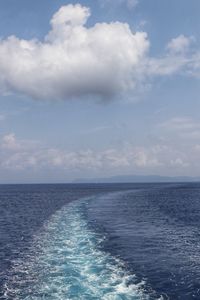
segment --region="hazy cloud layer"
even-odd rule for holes
[[[173,172],[181,172],[187,168],[188,173],[198,167],[197,161],[200,151],[200,147],[198,143],[191,143],[187,152],[187,153],[180,147],[162,143],[149,146],[139,146],[127,145],[119,149],[112,148],[96,151],[92,149],[76,151],[67,151],[62,149],[45,147],[44,145],[36,141],[17,139],[15,135],[12,133],[2,137],[0,140],[0,169],[9,171],[36,170],[38,171],[43,170],[50,170],[65,171],[69,173],[85,171],[90,171],[90,175],[94,172],[100,174],[108,172],[114,174],[117,172],[122,174],[131,173],[146,172],[161,173],[168,168]],[[187,131],[187,127],[184,129]]]

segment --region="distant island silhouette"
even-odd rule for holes
[[[170,182],[199,182],[200,178],[199,177],[181,176],[170,176],[150,175],[119,175],[115,176],[108,177],[94,178],[85,178],[87,179],[80,178],[73,181],[73,183],[143,183]]]

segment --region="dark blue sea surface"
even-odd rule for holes
[[[0,299],[29,300],[62,300],[66,299],[89,300],[165,299],[180,300],[200,299],[200,183],[182,183],[160,184],[87,184],[23,185],[0,185]]]

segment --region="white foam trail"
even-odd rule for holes
[[[87,221],[84,216],[83,207],[87,201],[83,201],[73,202],[56,213],[44,226],[41,231],[35,238],[34,243],[25,260],[19,260],[14,262],[12,279],[8,281],[5,287],[5,295],[8,299],[10,295],[15,295],[16,300],[26,299],[27,300],[37,300],[41,299],[54,300],[64,300],[68,299],[87,300],[129,300],[150,299],[143,291],[144,281],[138,284],[134,283],[135,276],[130,274],[126,271],[122,262],[101,249],[101,245],[103,238],[89,228]]]

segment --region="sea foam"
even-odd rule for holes
[[[11,273],[5,285],[5,298],[9,299],[14,296],[14,299],[19,300],[23,299],[30,300],[44,299],[51,300],[63,300],[67,299],[88,300],[124,300],[129,299],[133,300],[146,299],[150,299],[143,291],[144,282],[138,283],[134,274],[129,273],[122,262],[103,250],[102,246],[105,237],[94,231],[89,225],[84,212],[85,207],[89,201],[93,201],[92,198],[73,202],[64,207],[56,213],[49,219],[35,236],[32,245],[24,256],[14,261]]]

